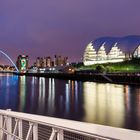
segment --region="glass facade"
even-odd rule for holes
[[[124,61],[126,58],[125,56],[127,55],[124,53],[123,52],[119,47],[116,42],[115,44],[114,44],[108,53],[107,52],[106,50],[107,46],[106,47],[105,42],[101,45],[97,51],[95,49],[92,43],[91,41],[87,46],[84,53],[83,60],[84,65],[91,65],[95,64],[108,63],[112,63]],[[137,53],[139,50],[139,57],[140,55],[140,47],[138,51],[137,49]]]
[[[133,56],[135,58],[140,58],[140,44],[135,50]]]

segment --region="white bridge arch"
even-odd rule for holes
[[[0,49],[0,53],[4,55],[4,57],[5,55],[7,59],[8,57],[8,60],[12,63],[18,73],[19,71],[16,65],[12,60],[6,53],[1,50]]]

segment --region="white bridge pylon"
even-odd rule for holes
[[[5,57],[9,59],[8,60],[12,63],[18,73],[19,71],[16,65],[8,55],[1,50],[0,49],[0,53],[1,53],[5,56],[7,56]]]

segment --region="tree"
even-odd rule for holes
[[[96,70],[98,73],[102,73],[105,72],[105,67],[102,65],[98,65],[97,67],[96,65]]]

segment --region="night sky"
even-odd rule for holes
[[[140,0],[1,0],[0,3],[0,49],[9,54],[11,58],[15,61],[17,56],[20,54],[28,54],[32,63],[37,56],[54,56],[55,54],[69,57],[70,61],[80,61],[81,58],[86,45],[91,41],[99,37],[108,36],[118,37],[130,35],[140,35]]]

